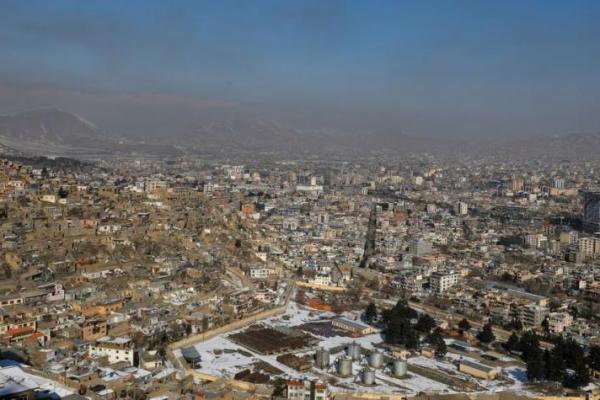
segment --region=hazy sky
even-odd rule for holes
[[[69,90],[144,96],[151,95],[207,100],[271,108],[295,121],[378,129],[399,129],[419,135],[459,134],[480,135],[502,134],[525,135],[600,131],[600,1],[504,0],[379,1],[375,0],[169,1],[50,1],[0,0],[0,82]],[[52,99],[35,101],[30,93],[26,103],[37,106]],[[7,108],[11,100],[0,95],[0,104]]]

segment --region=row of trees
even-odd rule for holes
[[[569,388],[577,388],[589,384],[589,368],[595,369],[600,367],[600,348],[592,347],[590,354],[586,358],[583,348],[572,339],[566,339],[559,337],[554,340],[554,347],[550,350],[541,348],[539,338],[534,331],[527,331],[519,338],[514,331],[504,345],[507,350],[521,352],[521,358],[526,362],[528,380],[535,382],[557,382]]]
[[[442,330],[438,328],[435,320],[427,314],[420,314],[410,307],[405,300],[400,300],[394,307],[384,310],[381,314],[381,322],[384,328],[385,339],[387,343],[397,345],[402,345],[409,349],[418,349],[423,339],[430,344],[434,348],[436,356],[441,357],[445,355],[447,351],[446,345],[443,339]],[[377,324],[379,320],[376,306],[371,302],[365,310],[364,317],[365,322],[372,324]]]

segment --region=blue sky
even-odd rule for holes
[[[511,1],[462,0],[368,1],[337,0],[167,1],[0,1],[0,81],[59,86],[78,89],[177,95],[280,107],[362,112],[390,119],[390,126],[406,121],[410,131],[436,134],[445,128],[453,132],[534,134],[600,130],[600,1],[567,0]],[[501,125],[510,119],[509,129]]]

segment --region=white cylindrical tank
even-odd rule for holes
[[[373,368],[380,368],[383,364],[383,354],[377,351],[374,351],[369,354],[369,366]]]
[[[348,357],[352,358],[352,360],[359,360],[360,358],[361,353],[361,349],[360,345],[355,342],[352,342],[347,345],[346,349],[346,353]]]
[[[375,371],[371,369],[367,368],[365,368],[362,373],[362,380],[363,384],[368,385],[374,385],[375,383]]]
[[[393,361],[393,375],[396,377],[405,377],[407,373],[407,360],[397,359]]]
[[[317,349],[315,356],[316,358],[316,366],[319,368],[324,369],[328,369],[330,365],[330,353],[328,350],[321,348]]]
[[[343,377],[347,377],[352,375],[352,359],[347,357],[343,357],[338,359],[338,374]]]

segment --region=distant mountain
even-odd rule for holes
[[[279,153],[294,157],[303,157],[313,155],[385,153],[394,154],[428,153],[433,155],[457,157],[468,156],[493,156],[505,159],[600,159],[600,134],[571,134],[562,136],[519,139],[486,139],[460,140],[448,138],[431,138],[406,135],[396,131],[358,133],[354,132],[344,132],[333,129],[297,129],[276,121],[250,114],[222,114],[211,116],[198,116],[196,122],[170,130],[165,130],[165,135],[142,139],[139,134],[128,135],[118,138],[103,131],[93,123],[73,113],[56,109],[40,109],[8,116],[0,116],[0,153],[7,154],[46,155],[85,158],[99,156],[177,156],[185,154],[238,155],[251,155],[261,153]]]
[[[535,160],[542,159],[565,160],[595,160],[600,159],[600,134],[586,133],[574,133],[565,135],[549,136],[540,136],[531,138],[500,140],[493,140],[474,142],[469,146],[469,151],[474,154],[491,155],[501,157],[508,160]]]
[[[139,142],[121,139],[105,134],[97,126],[76,114],[54,108],[33,110],[13,115],[0,116],[0,145],[10,149],[15,149],[25,154],[36,155],[53,155],[76,156],[143,153],[148,154],[172,154],[180,152],[169,145]],[[0,146],[0,151],[4,150]]]
[[[104,141],[104,138],[96,126],[75,114],[57,109],[41,109],[25,112],[20,114],[4,116],[0,116],[0,135],[11,140],[26,143],[32,143],[63,144],[75,146],[82,145],[86,146],[91,143]]]

